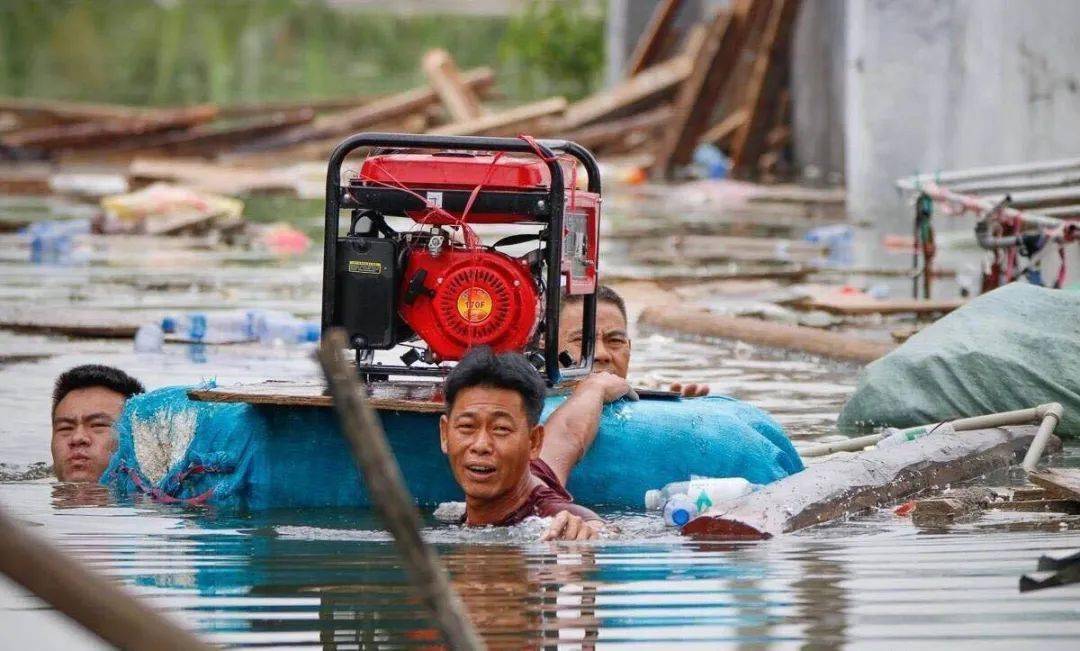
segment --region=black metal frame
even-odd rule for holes
[[[590,374],[595,349],[596,293],[584,296],[581,359],[578,366],[560,369],[558,345],[561,259],[563,249],[564,181],[562,169],[555,157],[556,151],[571,155],[581,163],[588,174],[588,190],[598,195],[601,191],[599,166],[591,153],[576,143],[563,140],[534,141],[550,172],[551,182],[548,191],[480,191],[471,212],[506,212],[529,215],[537,221],[548,224],[545,255],[547,267],[545,324],[544,371],[549,385]],[[341,167],[348,154],[361,147],[382,147],[468,151],[487,151],[538,154],[529,142],[516,138],[443,136],[387,133],[362,133],[351,136],[340,143],[330,155],[327,174],[324,243],[324,266],[322,308],[322,327],[323,333],[335,323],[336,269],[336,250],[339,231],[340,209],[385,207],[387,214],[399,214],[424,207],[423,202],[406,192],[391,188],[341,186]],[[390,366],[358,365],[358,370],[367,375],[407,374],[412,375],[442,375],[447,371],[442,368],[413,368],[406,366]],[[438,190],[443,192],[443,206],[449,210],[462,210],[469,192]]]

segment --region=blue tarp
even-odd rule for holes
[[[198,499],[214,505],[253,509],[370,505],[345,439],[340,435],[334,410],[322,408],[262,406],[189,401],[184,387],[170,387],[131,398],[116,425],[120,445],[101,481],[122,493],[149,492],[166,501]],[[583,505],[641,508],[644,491],[697,475],[720,477],[738,476],[763,485],[802,469],[802,463],[780,426],[764,412],[732,398],[711,397],[702,399],[621,401],[606,406],[594,445],[571,474],[568,488]],[[463,499],[438,444],[437,415],[382,411],[383,425],[410,490],[422,506]],[[562,398],[549,398],[544,417],[562,402]]]

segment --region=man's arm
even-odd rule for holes
[[[598,538],[607,530],[603,522],[594,513],[591,518],[575,514],[568,510],[564,510],[555,515],[550,526],[541,536],[541,541],[564,540],[570,541],[579,540],[590,540]]]
[[[547,463],[563,485],[567,483],[569,473],[593,443],[597,432],[603,405],[621,397],[631,390],[626,380],[610,373],[603,372],[589,375],[576,386],[570,397],[551,414],[544,425],[545,434],[540,458]]]

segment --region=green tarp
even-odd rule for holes
[[[1049,401],[1062,403],[1065,417],[1058,428],[1058,435],[1080,437],[1080,293],[1049,289],[1017,282],[984,294],[916,334],[892,353],[870,364],[862,373],[856,391],[841,412],[838,425],[843,432],[863,431],[882,426],[904,427],[951,419],[1032,407]]]

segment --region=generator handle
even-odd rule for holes
[[[549,169],[551,180],[549,191],[550,207],[546,285],[548,289],[545,316],[545,372],[550,386],[564,379],[582,377],[590,373],[595,349],[596,317],[597,302],[595,293],[584,296],[581,357],[578,366],[562,369],[559,363],[558,336],[561,301],[558,295],[560,285],[565,185],[562,169],[553,152],[564,152],[580,162],[588,173],[588,190],[599,195],[601,191],[600,171],[597,161],[587,149],[571,141],[550,139],[534,141],[540,152],[529,142],[521,138],[449,136],[371,132],[355,134],[342,141],[334,150],[329,159],[326,183],[322,327],[323,333],[333,325],[336,272],[336,251],[341,203],[341,168],[346,156],[360,147],[394,147],[428,149],[500,151],[540,155]]]

